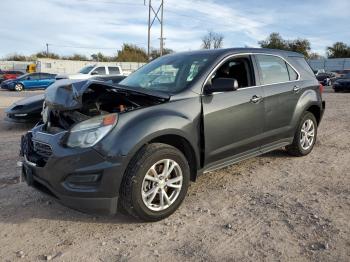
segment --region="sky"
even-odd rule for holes
[[[164,0],[164,27],[165,47],[178,51],[195,50],[201,48],[201,38],[210,30],[220,33],[224,36],[224,47],[258,47],[258,41],[263,40],[272,32],[279,32],[284,39],[306,38],[310,40],[313,51],[324,55],[326,47],[337,41],[342,41],[350,45],[350,0],[226,0]],[[148,9],[144,4],[144,0],[0,0],[0,57],[15,53],[29,55],[46,49],[46,43],[49,43],[49,51],[63,55],[78,53],[88,55],[99,52],[109,55],[117,54],[123,43],[132,43],[144,48],[147,48],[147,29]],[[155,22],[152,32],[151,45],[159,49],[160,26]],[[160,0],[152,0],[155,9],[160,4]]]

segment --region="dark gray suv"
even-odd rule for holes
[[[302,55],[297,53],[263,49],[223,49],[180,53],[161,57],[144,66],[116,85],[96,81],[60,80],[46,90],[42,121],[22,138],[21,151],[23,158],[23,175],[29,184],[51,195],[67,206],[83,211],[115,213],[120,209],[145,221],[155,221],[167,217],[179,207],[185,196],[190,181],[195,181],[198,175],[283,147],[292,155],[303,156],[311,152],[316,140],[317,132],[325,107],[318,82]]]

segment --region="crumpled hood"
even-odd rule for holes
[[[56,82],[47,88],[45,94],[45,104],[46,106],[60,110],[71,110],[76,109],[81,107],[82,103],[82,96],[89,86],[89,81],[85,80],[75,80],[63,79]]]
[[[121,92],[131,93],[135,93],[141,95],[149,96],[160,99],[164,100],[168,100],[170,97],[170,95],[159,92],[144,90],[138,90],[130,89],[126,87],[107,83],[95,80],[83,80],[63,79],[57,81],[47,88],[45,94],[45,106],[58,110],[62,110],[62,111],[78,109],[82,107],[83,103],[82,98],[84,93],[88,90],[91,85],[97,85],[101,88],[110,89],[114,89]]]

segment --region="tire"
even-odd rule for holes
[[[317,122],[315,116],[310,112],[306,111],[301,118],[294,136],[293,143],[285,148],[290,155],[297,156],[304,156],[310,153],[312,150],[316,141],[317,135]],[[313,127],[313,134],[312,141],[311,140],[311,136],[308,134],[312,134],[311,129],[307,132],[304,131],[308,129],[307,123],[308,123],[310,124],[308,125]],[[305,139],[303,141],[303,137],[304,135]]]
[[[15,91],[20,92],[24,90],[24,86],[22,84],[18,83],[15,85]]]
[[[120,211],[125,211],[129,214],[144,221],[158,221],[167,217],[175,212],[185,198],[189,184],[190,178],[190,170],[188,162],[183,153],[174,147],[165,144],[157,143],[153,143],[145,146],[137,153],[131,161],[125,173],[121,186],[119,200]],[[173,168],[166,179],[164,167],[169,166],[169,170]],[[167,197],[164,196],[164,191]]]

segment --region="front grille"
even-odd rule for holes
[[[42,143],[37,141],[33,141],[33,147],[35,152],[39,155],[47,158],[51,156],[52,154],[52,149],[50,145]]]

